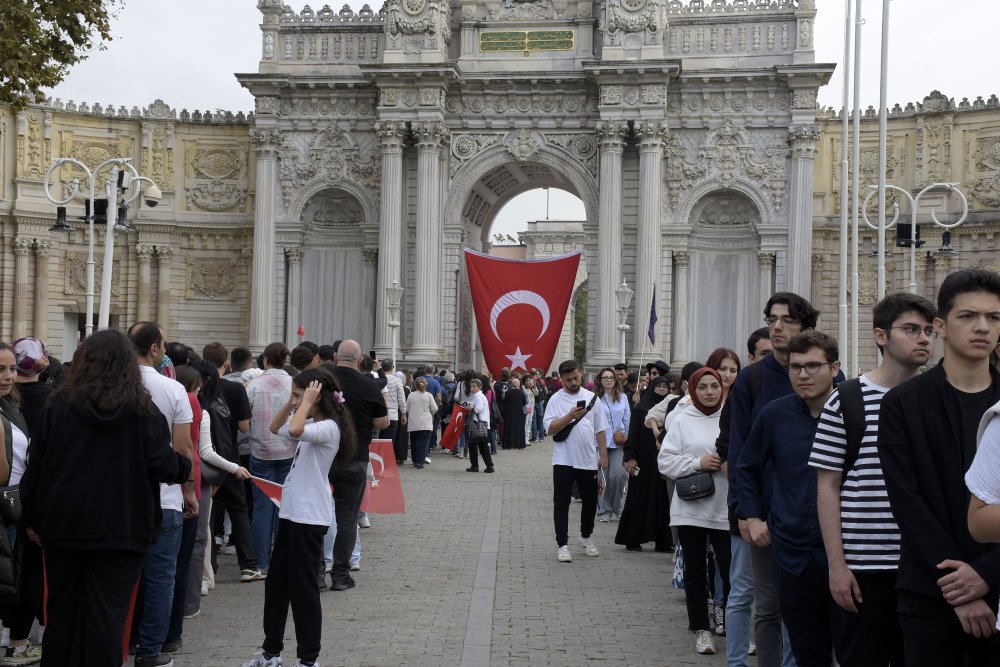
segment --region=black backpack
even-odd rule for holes
[[[210,432],[213,445],[216,452],[228,461],[238,463],[239,457],[237,446],[232,437],[231,416],[231,411],[222,394],[221,389],[217,387],[213,395],[206,398],[203,404],[203,410],[210,415]]]
[[[842,488],[849,472],[856,463],[867,427],[865,407],[860,377],[841,382],[837,387],[841,414],[844,422],[846,437],[846,449],[841,484]]]

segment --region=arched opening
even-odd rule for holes
[[[760,211],[748,197],[734,190],[719,190],[702,197],[693,207],[691,215],[692,232],[689,240],[690,262],[686,294],[677,296],[687,299],[687,322],[675,322],[675,326],[685,328],[688,351],[683,360],[704,361],[715,347],[724,346],[738,351],[743,350],[747,336],[761,325],[760,316],[761,273],[758,262]],[[677,357],[684,352],[678,349]]]
[[[488,232],[488,241],[494,247],[520,243],[524,245],[525,241],[522,236],[529,228],[529,223],[535,222],[543,226],[552,222],[582,222],[586,220],[586,211],[583,201],[571,191],[555,188],[536,188],[521,193],[508,201],[496,214]]]
[[[365,252],[362,228],[365,222],[364,208],[358,199],[344,190],[330,188],[313,195],[303,207],[301,218],[304,234],[301,268],[301,286],[300,319],[309,339],[329,341],[348,337],[371,341],[374,331],[375,273],[375,254]]]

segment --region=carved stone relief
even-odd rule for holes
[[[498,134],[459,134],[452,137],[451,149],[454,160],[451,161],[450,176],[454,176],[464,163],[485,149],[496,144],[503,136]]]
[[[214,258],[196,257],[188,256],[186,262],[187,273],[186,284],[186,297],[190,299],[233,299],[237,293],[237,287],[241,284],[240,265],[236,257],[229,256]]]
[[[972,164],[974,179],[970,184],[973,197],[985,206],[992,207],[1000,207],[1000,135],[990,137],[977,138],[975,151],[972,157]]]
[[[599,23],[599,28],[604,34],[603,42],[605,46],[617,46],[629,50],[637,50],[645,46],[653,46],[662,44],[663,34],[667,26],[664,6],[658,0],[605,0],[604,11]]]
[[[74,251],[66,251],[65,258],[65,264],[66,270],[64,282],[64,295],[85,295],[87,287],[87,253]],[[120,280],[120,257],[116,252],[112,260],[112,295],[117,296],[121,295]],[[103,282],[103,255],[95,255],[94,280],[95,289]]]
[[[17,172],[20,178],[35,180],[40,180],[44,178],[52,158],[51,151],[51,141],[52,113],[48,111],[30,110],[19,113],[17,119],[17,157],[18,167]]]
[[[385,18],[386,51],[399,51],[414,55],[427,51],[435,51],[445,54],[451,38],[451,32],[449,24],[450,6],[445,0],[388,0],[384,8]]]
[[[186,153],[193,156],[187,168],[186,191],[186,199],[189,206],[215,212],[231,210],[242,205],[247,198],[247,181],[244,166],[246,162],[245,152],[233,144],[199,146],[196,142],[190,141]]]

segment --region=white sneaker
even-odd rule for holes
[[[208,585],[203,583],[201,586],[201,596],[203,597],[208,595],[209,593],[209,589]]]
[[[425,460],[425,464],[431,464],[431,458],[429,457],[428,456]]]
[[[589,557],[595,557],[599,556],[599,551],[594,544],[591,537],[586,538],[580,537],[579,539],[579,543],[585,550],[586,555]]]
[[[726,636],[725,619],[725,612],[723,608],[716,606],[712,613],[711,619],[714,626],[714,633],[719,636]]]
[[[557,560],[560,562],[572,562],[572,557],[568,545],[560,546],[557,553]]]
[[[598,518],[599,522],[610,522],[610,515],[600,515]]]
[[[360,563],[361,562],[351,562],[349,567],[350,571],[359,571],[361,570]]]
[[[358,528],[370,528],[371,524],[369,519],[366,514],[358,519]]]
[[[755,641],[751,640],[749,643],[748,652],[748,656],[755,656],[757,653],[757,649]]]
[[[241,667],[282,667],[282,661],[280,656],[273,656],[266,659],[262,650],[248,661],[244,662]]]
[[[696,650],[699,654],[708,655],[714,655],[716,652],[716,648],[713,637],[710,631],[706,630],[697,630],[696,646]]]

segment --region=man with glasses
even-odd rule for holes
[[[788,374],[788,343],[793,335],[815,328],[819,313],[806,299],[792,292],[778,292],[769,299],[763,312],[773,350],[759,362],[746,366],[738,376],[726,405],[730,408],[728,461],[729,503],[735,515],[739,517],[738,490],[744,482],[737,466],[744,443],[762,408],[771,401],[792,394],[792,387]],[[761,667],[795,666],[789,644],[783,640],[774,561],[769,546],[754,546],[750,540],[746,521],[739,521],[738,526],[743,540],[742,544],[733,543],[731,574],[732,581],[747,567],[752,568],[756,605],[756,620],[754,630],[757,653],[757,664]],[[731,666],[747,664],[741,636],[743,626],[727,618],[727,655]],[[766,502],[769,491],[764,489]]]
[[[937,313],[932,303],[919,295],[904,293],[887,296],[873,308],[873,337],[884,358],[878,369],[837,386],[823,408],[808,465],[816,470],[819,516],[829,567],[829,587],[838,610],[842,667],[904,665],[902,636],[896,611],[897,601],[895,586],[900,553],[900,532],[891,511],[877,448],[880,406],[886,391],[914,377],[930,358],[936,332],[931,324]]]
[[[1000,276],[989,270],[954,271],[942,284],[937,297],[938,315],[932,322],[943,344],[942,363],[888,391],[881,403],[877,444],[891,506],[901,533],[901,550],[896,587],[906,666],[950,665],[1000,666],[1000,636],[996,632],[996,611],[1000,586],[1000,545],[979,544],[969,533],[967,519],[970,495],[963,481],[976,453],[977,431],[984,412],[1000,400],[1000,374],[990,367],[989,357],[1000,336]]]
[[[774,561],[777,566],[777,583],[780,614],[787,628],[793,654],[799,667],[830,666],[837,617],[828,586],[826,559],[817,511],[816,472],[807,465],[819,418],[840,368],[836,339],[820,332],[806,331],[789,339],[784,351],[788,358],[787,371],[794,393],[764,405],[744,444],[738,463],[741,482],[738,499],[738,516],[746,521],[746,536],[757,549],[773,546]]]

